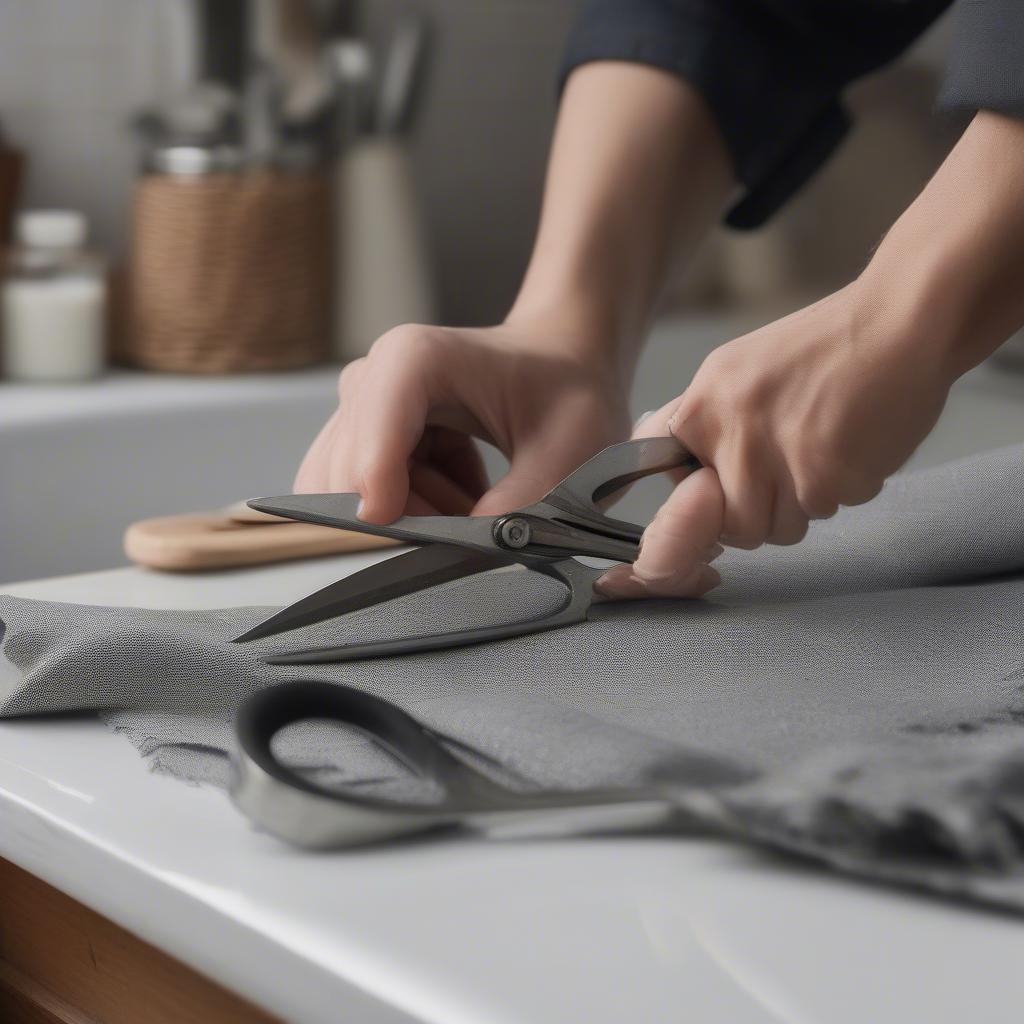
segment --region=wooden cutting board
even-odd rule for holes
[[[397,545],[391,539],[283,519],[250,509],[243,502],[221,511],[147,519],[130,525],[124,536],[124,549],[128,558],[137,564],[159,570],[179,572],[202,571],[265,564],[296,559],[372,550]]]

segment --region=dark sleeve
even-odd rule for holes
[[[949,4],[951,0],[588,0],[571,35],[562,68],[561,83],[578,65],[597,60],[618,60],[648,64],[681,75],[704,95],[729,150],[744,193],[725,218],[732,227],[753,228],[767,220],[825,161],[849,129],[850,120],[839,99],[844,85],[897,57]],[[1003,0],[1008,5],[1024,0]]]
[[[988,109],[1011,115],[1024,117],[1024,0],[961,0],[955,7],[953,39],[940,104],[943,108],[972,113],[980,109]]]

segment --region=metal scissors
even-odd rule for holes
[[[731,820],[715,786],[610,788],[579,790],[516,790],[500,785],[452,753],[441,737],[388,701],[342,684],[300,681],[276,685],[255,694],[242,705],[236,719],[237,740],[231,794],[234,804],[262,829],[294,845],[310,849],[337,849],[373,843],[456,826],[492,833],[524,835],[663,827],[720,834],[729,832]],[[439,784],[444,793],[437,801],[420,803],[377,798],[351,788],[341,792],[323,787],[281,763],[272,750],[273,735],[288,725],[307,719],[331,719],[362,731],[419,776]],[[743,777],[729,768],[716,781],[720,786],[735,783]]]
[[[338,581],[290,605],[235,639],[240,642],[266,637],[339,616],[447,582],[515,564],[556,580],[566,588],[562,605],[543,617],[488,627],[273,654],[266,659],[273,664],[311,664],[395,655],[489,641],[583,622],[594,599],[593,583],[601,572],[577,560],[576,555],[631,563],[637,558],[643,527],[607,516],[598,504],[637,479],[672,469],[695,470],[701,463],[671,436],[626,442],[608,447],[582,465],[536,503],[500,516],[407,516],[383,526],[358,519],[359,494],[301,494],[253,499],[247,504],[256,510],[291,519],[388,537],[418,545],[414,550],[388,559]]]

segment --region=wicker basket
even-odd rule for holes
[[[207,373],[279,370],[307,365],[324,359],[329,348],[331,259],[331,199],[327,179],[322,174],[262,170],[193,176],[152,174],[141,177],[134,198],[126,329],[120,353],[125,360],[141,367],[172,372]]]

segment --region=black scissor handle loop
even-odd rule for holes
[[[536,793],[513,792],[493,782],[445,750],[437,736],[388,701],[340,684],[304,681],[275,685],[254,695],[241,706],[237,718],[238,746],[235,755],[231,796],[237,807],[262,829],[292,844],[313,849],[346,848],[460,824],[475,826],[550,820],[612,815],[616,821],[664,817],[667,805],[663,795],[642,790],[548,790]],[[278,761],[271,748],[274,735],[291,723],[314,718],[337,720],[361,730],[404,763],[444,786],[445,796],[441,802],[413,804],[324,788]]]
[[[472,807],[474,794],[487,780],[450,754],[431,732],[399,708],[385,700],[341,684],[307,681],[281,683],[258,692],[241,704],[236,717],[237,744],[231,794],[236,805],[260,827],[295,844],[312,848],[344,847],[396,837],[454,823]],[[441,801],[421,804],[379,799],[353,791],[342,793],[322,786],[279,761],[272,748],[273,737],[288,725],[310,719],[326,719],[355,727],[414,772],[435,781],[445,790]]]
[[[311,719],[334,721],[357,729],[414,772],[442,784],[450,796],[464,787],[466,775],[473,770],[450,754],[430,731],[394,704],[366,692],[342,684],[313,681],[298,681],[278,684],[259,691],[241,705],[236,718],[236,729],[239,746],[256,765],[279,781],[316,793],[335,797],[335,792],[320,786],[282,763],[272,751],[273,737],[288,725]]]

